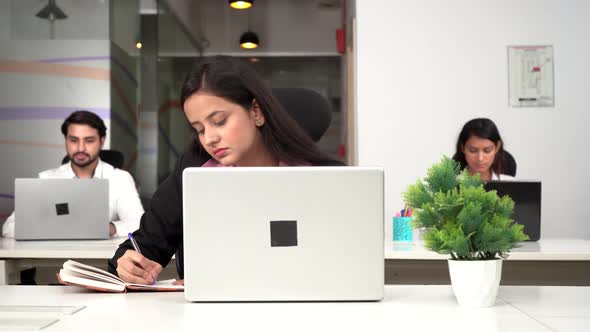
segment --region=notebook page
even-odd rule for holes
[[[81,277],[75,272],[70,271],[61,269],[59,273],[59,277],[65,282],[83,286],[87,286],[95,288],[99,290],[103,289],[108,290],[121,292],[125,291],[125,285],[121,283],[113,283],[105,281],[97,280],[86,277]]]
[[[64,263],[64,268],[73,266],[86,270],[92,271],[118,280],[123,283],[123,280],[119,278],[115,275],[101,269],[88,265],[77,262],[72,260],[69,260]]]
[[[69,274],[71,275],[83,278],[87,277],[94,280],[98,280],[107,282],[115,284],[120,284],[124,283],[120,278],[114,278],[111,274],[107,275],[90,271],[91,270],[86,270],[80,269],[74,266],[69,266],[63,270],[70,272],[74,272]]]

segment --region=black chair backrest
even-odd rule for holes
[[[124,164],[124,156],[120,151],[114,150],[101,150],[99,154],[100,159],[116,168],[122,169]],[[66,155],[62,160],[62,164],[64,164],[70,161],[69,157]]]
[[[329,127],[332,119],[332,111],[331,106],[327,100],[320,94],[312,90],[301,88],[275,88],[272,92],[286,110],[296,121],[310,136],[315,142],[319,141]]]
[[[504,159],[503,174],[508,175],[514,177],[516,176],[517,168],[517,164],[514,157],[508,152],[509,151],[504,150]]]

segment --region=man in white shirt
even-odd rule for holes
[[[116,168],[106,163],[99,158],[99,153],[103,146],[106,136],[106,127],[102,119],[94,113],[86,111],[76,111],[67,118],[62,125],[61,130],[64,135],[66,151],[70,161],[62,166],[39,173],[39,178],[58,178],[62,179],[87,178],[109,179],[109,233],[111,237],[125,236],[138,228],[141,216],[144,212],[132,176],[126,171]],[[14,237],[15,222],[14,211],[4,223],[1,234],[5,237]]]

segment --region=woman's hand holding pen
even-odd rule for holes
[[[124,255],[117,260],[117,273],[121,279],[129,283],[145,284],[149,285],[154,284],[162,270],[162,266],[158,263],[148,259],[141,254],[133,250],[127,250]]]

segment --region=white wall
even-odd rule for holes
[[[7,40],[11,39],[10,36],[11,26],[10,3],[11,2],[5,1],[0,1],[0,40]]]
[[[377,1],[357,1],[357,75],[358,159],[360,165],[383,165],[386,170],[386,221],[387,237],[391,239],[391,218],[402,206],[401,194],[408,185],[424,175],[427,168],[444,154],[452,155],[459,130],[466,121],[475,117],[490,117],[498,125],[508,150],[513,153],[518,163],[518,179],[541,179],[543,183],[542,237],[568,236],[590,238],[590,228],[586,225],[590,216],[590,186],[588,145],[590,141],[589,120],[588,77],[590,77],[588,32],[590,28],[590,2],[582,0],[524,0],[520,1],[498,0],[477,1],[467,0],[449,0]],[[552,108],[508,108],[507,45],[554,44],[556,106]]]

